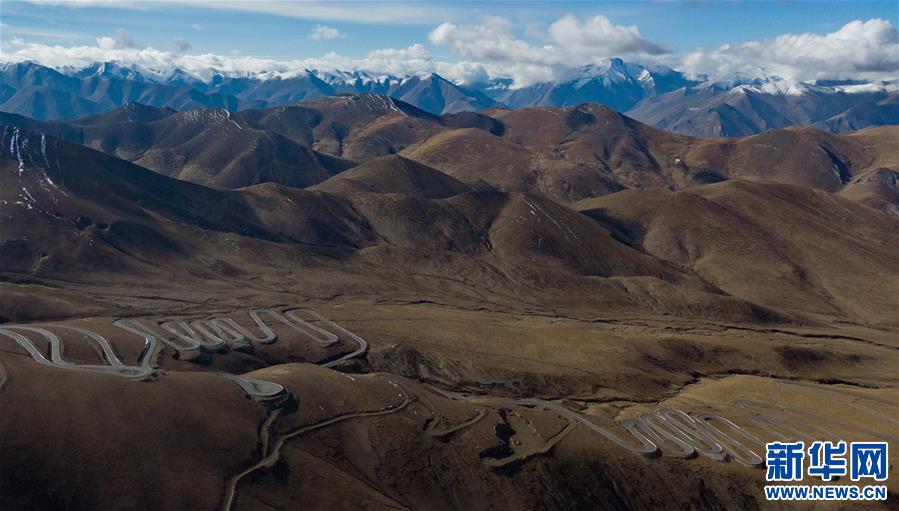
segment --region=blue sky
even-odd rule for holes
[[[408,48],[418,43],[430,62],[484,64],[491,74],[503,71],[486,48],[474,48],[463,39],[483,37],[485,46],[508,44],[526,54],[532,49],[576,45],[577,51],[560,53],[555,60],[538,55],[534,61],[505,54],[498,62],[550,66],[556,74],[562,60],[583,64],[613,56],[611,52],[624,52],[629,60],[655,61],[678,67],[686,55],[699,49],[714,50],[751,41],[771,41],[784,34],[828,36],[854,21],[884,20],[875,34],[872,28],[859,37],[877,37],[887,53],[876,58],[891,60],[896,20],[899,15],[896,1],[809,2],[793,1],[692,2],[336,2],[125,2],[97,0],[20,2],[4,0],[0,6],[0,48],[6,56],[50,54],[49,47],[86,47],[98,45],[97,39],[119,34],[114,45],[168,51],[180,45],[178,52],[283,60],[324,59],[335,54],[348,59],[364,59],[372,50]],[[634,46],[624,47],[611,43],[622,35],[613,31],[635,26],[640,38]],[[577,38],[564,43],[566,28],[551,32],[550,27],[565,16],[579,32]],[[443,24],[452,24],[445,37],[434,37],[435,30]],[[507,32],[503,41],[491,39],[497,30]],[[718,66],[719,59],[702,65]],[[868,47],[870,42],[859,41],[860,47]],[[317,28],[324,37],[313,37]],[[589,23],[599,15],[601,22]],[[473,31],[463,27],[484,27]]]
[[[317,12],[313,8],[305,15],[300,3],[290,16],[231,10],[213,5],[199,6],[174,2],[143,2],[127,4],[129,8],[92,4],[82,7],[70,7],[68,3],[38,3],[4,1],[0,10],[4,40],[17,36],[25,40],[50,44],[75,44],[108,35],[115,29],[126,29],[137,42],[160,48],[168,47],[174,38],[183,38],[190,42],[194,51],[220,53],[237,51],[262,57],[289,58],[315,57],[334,51],[349,56],[361,57],[371,49],[406,47],[417,42],[426,44],[429,31],[442,22],[474,22],[485,16],[502,16],[522,24],[549,24],[565,14],[585,17],[600,14],[619,24],[636,25],[646,38],[666,44],[678,53],[702,46],[717,46],[773,37],[785,33],[827,33],[852,20],[876,18],[897,20],[897,2],[778,1],[769,0],[736,2],[421,2],[414,3],[392,2],[390,6],[420,12],[417,16],[395,22],[378,20],[365,23],[352,21],[356,16]],[[306,37],[318,24],[334,28],[346,36],[328,40],[311,40]],[[379,10],[383,3],[336,3],[349,11]],[[434,48],[432,52],[436,57],[451,59],[456,57],[446,50]],[[539,38],[530,37],[524,29],[521,36],[540,44]]]

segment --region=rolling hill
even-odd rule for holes
[[[729,181],[672,193],[653,191],[626,191],[578,203],[576,208],[607,226],[637,247],[680,268],[688,268],[726,292],[781,311],[804,311],[826,316],[852,317],[855,321],[874,322],[887,317],[896,307],[895,283],[879,277],[890,273],[899,261],[894,247],[899,233],[899,222],[894,218],[827,193],[789,185],[740,181]]]
[[[539,193],[477,189],[436,169],[401,156],[378,157],[305,190],[268,183],[233,191],[217,190],[171,178],[98,152],[24,129],[5,127],[3,134],[5,226],[2,260],[10,273],[46,278],[89,272],[158,275],[161,270],[181,272],[210,260],[218,270],[242,274],[292,252],[303,260],[318,260],[318,277],[369,272],[371,281],[392,280],[401,289],[437,289],[440,278],[451,278],[465,265],[462,289],[497,288],[513,296],[528,289],[546,303],[601,303],[614,308],[647,308],[659,313],[724,315],[742,319],[843,316],[870,323],[889,321],[892,294],[886,276],[897,261],[889,249],[898,221],[888,215],[817,190],[764,182],[733,181],[692,187],[680,192],[626,190],[573,204],[583,215]],[[417,267],[423,277],[411,281],[398,277],[397,260],[406,271]],[[240,249],[221,251],[230,242]]]
[[[662,131],[638,122],[608,108],[590,104],[574,107],[503,110],[435,116],[387,96],[368,95],[331,97],[294,106],[231,113],[224,110],[197,110],[178,112],[131,104],[106,114],[65,123],[39,121],[4,113],[1,118],[7,125],[34,129],[91,147],[170,176],[228,190],[268,182],[298,187],[312,186],[354,166],[384,156],[397,155],[433,168],[471,188],[544,194],[563,202],[573,202],[626,189],[653,189],[676,190],[733,179],[779,182],[846,194],[884,211],[893,211],[895,188],[887,177],[899,169],[894,141],[898,135],[895,127],[873,128],[852,134],[834,135],[811,128],[794,127],[741,138],[695,138]]]
[[[761,497],[763,442],[783,438],[778,425],[833,433],[848,439],[891,438],[895,388],[899,220],[894,215],[896,128],[884,127],[838,136],[803,127],[736,139],[698,138],[663,132],[596,105],[433,115],[389,97],[370,95],[333,97],[296,106],[229,113],[218,109],[179,112],[136,105],[70,123],[50,123],[5,113],[0,120],[0,343],[0,473],[0,500],[16,508],[98,509],[111,502],[128,508],[292,509],[296,507],[454,509],[594,508],[599,501],[611,509],[774,508]],[[663,421],[686,421],[727,445],[719,452]],[[178,165],[150,170],[150,156],[167,152]],[[647,492],[635,478],[664,482],[666,492]],[[193,338],[206,342],[191,353],[177,347]],[[34,429],[34,410],[40,410],[45,426]],[[292,308],[309,322],[288,320]],[[116,372],[142,369],[140,379]]]

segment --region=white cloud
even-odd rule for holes
[[[38,28],[18,26],[4,24],[0,25],[3,29],[3,35],[13,35],[26,36],[50,39],[65,40],[71,40],[69,41],[80,40],[93,39],[93,37],[80,33],[49,30],[42,28]]]
[[[317,25],[307,37],[312,40],[331,40],[345,37],[345,34],[334,28],[322,25]]]
[[[206,25],[200,22],[195,22],[190,25],[193,30],[200,31],[204,30],[206,27]]]
[[[429,35],[430,43],[449,49],[459,61],[435,60],[424,44],[414,44],[406,48],[373,49],[362,58],[350,58],[333,52],[316,59],[276,60],[243,55],[234,50],[221,54],[189,54],[189,42],[177,39],[170,50],[140,47],[126,31],[117,31],[114,36],[98,38],[96,45],[68,46],[17,41],[18,46],[7,43],[0,57],[2,61],[33,60],[52,67],[85,66],[98,61],[116,61],[122,64],[163,71],[178,68],[204,79],[216,72],[289,74],[306,69],[331,70],[365,70],[380,74],[408,75],[436,72],[449,79],[464,84],[478,83],[497,78],[510,78],[516,87],[562,78],[574,67],[586,64],[601,64],[609,57],[617,55],[636,62],[664,62],[693,73],[708,73],[715,77],[728,77],[736,72],[756,76],[763,74],[799,79],[830,78],[895,78],[899,61],[896,29],[885,20],[854,21],[829,34],[788,34],[766,41],[755,41],[707,50],[698,49],[681,58],[671,54],[657,54],[665,48],[642,37],[636,27],[615,25],[605,18],[595,17],[578,20],[567,15],[531,37],[517,35],[526,28],[503,18],[486,18],[474,25],[439,24]],[[534,43],[535,38],[548,44]],[[540,27],[530,26],[532,33]]]
[[[605,16],[599,15],[580,21],[570,14],[549,25],[549,33],[554,41],[565,53],[582,57],[596,55],[607,57],[641,54],[658,55],[670,52],[665,47],[647,40],[641,35],[637,27],[633,25],[628,26],[616,25]]]
[[[389,48],[370,51],[366,57],[370,59],[391,59],[410,60],[414,59],[421,60],[426,60],[430,59],[430,55],[422,44],[416,43],[404,49],[393,49]]]
[[[138,47],[126,33],[119,33],[114,37],[102,37],[97,40],[97,45],[68,46],[23,42],[21,46],[10,47],[2,52],[2,61],[16,62],[31,60],[52,67],[84,67],[96,62],[114,61],[126,66],[135,66],[141,69],[167,72],[178,68],[206,80],[215,72],[239,74],[248,73],[289,73],[311,68],[326,71],[356,69],[396,75],[436,72],[439,66],[446,70],[449,78],[457,76],[473,76],[472,71],[460,66],[460,72],[451,73],[456,64],[433,63],[422,45],[414,45],[405,49],[372,50],[371,56],[361,59],[353,59],[331,52],[319,58],[288,60],[259,58],[241,55],[239,51],[231,51],[228,55],[183,53],[175,50],[165,50],[148,47]]]
[[[157,2],[150,2],[142,0],[131,1],[121,0],[28,0],[29,3],[40,5],[48,5],[75,8],[100,7],[114,9],[118,9],[136,11],[147,11],[159,7],[159,4],[171,3],[167,1]]]
[[[371,24],[433,24],[447,20],[470,17],[475,7],[469,5],[420,2],[413,4],[406,2],[371,0],[352,0],[337,2],[333,1],[309,0],[276,1],[264,0],[108,0],[28,0],[29,3],[49,5],[72,8],[99,7],[110,9],[139,10],[161,10],[169,8],[174,4],[184,5],[213,10],[247,12],[307,20],[332,21]]]
[[[896,28],[888,21],[880,19],[871,19],[866,21],[858,20],[849,22],[836,31],[823,35],[810,33],[798,34],[785,34],[769,40],[747,42],[735,45],[726,45],[712,49],[697,49],[684,56],[682,62],[685,70],[695,74],[707,74],[714,79],[726,79],[737,74],[750,76],[771,75],[800,80],[835,78],[886,79],[896,78],[899,71],[899,46]]]
[[[429,34],[430,43],[448,47],[463,57],[484,61],[515,62],[530,62],[544,64],[553,64],[560,60],[551,47],[537,47],[516,37],[512,22],[502,17],[488,17],[483,23],[476,25],[456,25],[452,23],[442,23]]]
[[[429,24],[467,14],[470,9],[461,6],[445,5],[434,3],[421,2],[413,5],[403,2],[363,1],[335,2],[309,1],[289,1],[285,2],[257,1],[189,0],[183,3],[211,9],[253,12],[300,19],[375,24]]]
[[[538,25],[531,24],[525,25],[525,33],[533,38],[544,37],[554,44],[536,45],[518,37],[515,24],[506,18],[490,17],[475,25],[441,24],[430,33],[429,40],[432,44],[447,47],[465,59],[481,63],[491,76],[512,77],[515,86],[524,86],[561,77],[567,70],[580,65],[604,63],[611,57],[640,57],[644,60],[651,56],[669,53],[663,46],[646,40],[635,26],[616,25],[604,16],[596,16],[580,21],[569,14],[551,24],[544,32]]]
[[[476,62],[462,61],[464,62],[434,62],[433,72],[437,73],[445,78],[458,84],[468,84],[485,83],[491,79],[500,75],[491,74],[483,64]]]
[[[470,71],[480,66],[479,74],[486,74],[492,77],[502,76],[512,77],[518,87],[550,79],[558,75],[567,64],[561,54],[550,46],[536,46],[516,37],[513,23],[503,18],[491,17],[476,25],[457,25],[450,23],[442,23],[429,34],[429,41],[433,44],[447,47],[464,59],[462,68]]]

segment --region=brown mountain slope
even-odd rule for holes
[[[833,135],[810,128],[791,128],[738,139],[694,138],[664,132],[639,123],[607,108],[594,105],[555,109],[543,108],[488,112],[504,124],[501,138],[479,131],[441,133],[403,151],[407,156],[424,162],[465,181],[478,177],[506,189],[539,192],[564,201],[571,201],[603,195],[625,188],[675,190],[731,179],[770,180],[836,192],[879,162],[889,168],[897,167],[896,144],[884,143],[899,138],[899,127],[885,127],[850,135]]]
[[[591,230],[582,216],[544,197],[528,193],[469,193],[451,178],[397,156],[375,161],[359,170],[352,185],[327,184],[330,194],[269,186],[253,187],[242,193],[225,193],[170,180],[112,158],[33,134],[9,130],[3,137],[17,153],[8,152],[8,177],[33,181],[4,186],[8,201],[24,219],[8,227],[17,231],[3,247],[13,271],[53,275],[56,261],[42,256],[44,249],[26,241],[30,237],[50,246],[65,222],[82,223],[77,217],[91,218],[93,223],[61,233],[75,246],[104,241],[112,259],[136,253],[141,264],[170,264],[155,253],[184,254],[193,251],[235,267],[274,261],[255,240],[264,240],[306,253],[310,247],[341,250],[354,258],[353,264],[333,266],[335,272],[362,271],[362,266],[375,265],[385,278],[399,267],[422,269],[430,287],[432,278],[453,278],[465,264],[470,267],[459,290],[466,293],[483,286],[505,288],[511,295],[536,285],[549,301],[601,303],[618,308],[648,308],[656,312],[759,318],[758,305],[790,315],[849,317],[861,322],[891,322],[891,290],[884,279],[873,279],[863,292],[856,283],[868,281],[871,267],[888,276],[894,258],[886,247],[895,225],[880,213],[840,201],[828,194],[767,184],[731,183],[695,188],[662,201],[657,195],[626,192],[609,196],[610,212],[590,216],[613,218],[612,232],[622,231],[621,221],[649,233],[636,247],[652,257],[647,259],[604,231]],[[73,199],[88,202],[59,213],[53,201],[67,202],[37,173],[18,173],[20,145],[28,160]],[[432,139],[486,139],[499,146],[510,144],[506,139],[475,128],[445,131]],[[215,231],[249,236],[247,254],[218,255],[223,240]],[[62,249],[60,275],[82,264],[105,267],[88,253]],[[19,196],[21,187],[33,196],[48,192],[31,211]],[[604,208],[601,200],[577,204],[580,210]],[[667,213],[652,209],[674,201]],[[183,114],[174,114],[155,122],[170,122]],[[488,163],[481,170],[489,175],[495,164]],[[119,265],[138,263],[125,257]],[[45,158],[42,147],[51,144]]]
[[[897,217],[899,217],[899,170],[893,168],[879,167],[856,176],[839,192],[841,196]]]
[[[869,150],[849,136],[837,136],[809,128],[788,128],[728,141],[709,139],[706,143],[686,146],[681,157],[684,166],[691,170],[716,170],[724,176],[734,179],[767,180],[836,192],[842,188],[854,175],[867,169],[879,152]]]
[[[163,277],[174,285],[241,286],[245,279],[280,282],[285,278],[317,283],[318,292],[347,288],[380,294],[385,287],[403,295],[506,296],[516,302],[552,303],[693,316],[699,314],[750,322],[777,315],[726,294],[698,278],[632,249],[584,216],[540,196],[491,192],[470,192],[439,200],[395,193],[343,192],[338,195],[266,184],[238,191],[220,191],[166,177],[104,154],[19,129],[7,128],[3,135],[2,167],[4,212],[7,216],[0,255],[6,275],[19,279],[158,280]],[[270,268],[282,268],[285,260],[295,262],[287,277]]]
[[[858,322],[895,324],[897,305],[896,284],[898,276],[899,258],[895,249],[899,240],[899,220],[824,192],[777,184],[734,181],[673,193],[627,191],[578,203],[577,208],[617,231],[643,250],[679,267],[691,270],[728,293],[774,309],[806,314],[846,317]]]
[[[863,170],[881,167],[899,168],[899,155],[896,150],[897,142],[899,142],[899,130],[895,127],[875,127],[844,135],[843,138],[861,145],[868,152],[868,167],[861,169]]]
[[[275,182],[292,186],[306,186],[319,182],[353,164],[329,155],[318,153],[277,133],[262,129],[256,129],[224,110],[192,110],[163,117],[154,121],[141,123],[127,122],[101,123],[83,127],[84,144],[170,176],[219,188],[234,188],[266,182]]]
[[[484,114],[465,113],[434,116],[402,102],[376,94],[328,97],[296,106],[228,113],[222,110],[201,110],[172,114],[168,111],[146,112],[150,107],[135,108],[147,122],[133,122],[125,110],[79,121],[77,127],[55,129],[53,133],[82,138],[84,144],[172,176],[222,188],[232,188],[270,181],[300,187],[317,183],[353,164],[396,153],[434,168],[465,183],[502,190],[540,193],[565,203],[603,195],[625,188],[675,190],[731,179],[768,180],[838,192],[870,169],[899,169],[895,140],[899,138],[899,127],[882,127],[846,135],[833,135],[810,128],[789,128],[743,138],[697,138],[668,133],[642,124],[605,107],[588,104],[575,107],[491,110]],[[877,192],[872,206],[889,209],[891,192],[887,189]],[[877,179],[880,188],[889,184]]]
[[[500,190],[507,191],[536,191],[538,177],[531,167],[531,156],[528,151],[486,131],[474,128],[464,128],[439,133],[418,144],[405,149],[401,154],[406,157],[433,167],[465,183],[475,183],[481,180]]]
[[[246,192],[220,191],[166,177],[104,154],[21,129],[3,127],[4,148],[0,158],[2,164],[3,237],[4,241],[0,255],[5,271],[22,272],[33,275],[62,275],[97,270],[114,274],[117,268],[130,264],[167,265],[190,253],[204,254],[215,253],[231,234],[253,239],[302,245],[355,247],[373,237],[364,222],[341,200],[323,194],[292,189],[271,196],[264,187]]]
[[[12,115],[0,136],[0,508],[93,511],[98,509],[209,510],[380,509],[440,510],[601,509],[612,511],[781,509],[763,494],[765,442],[826,434],[851,442],[881,438],[895,444],[898,395],[899,220],[865,205],[889,211],[896,196],[895,129],[832,138],[811,130],[787,130],[744,139],[714,140],[668,135],[596,106],[433,116],[378,96],[334,97],[307,106],[228,113],[211,110],[176,113],[136,107],[68,125],[48,125]],[[899,478],[887,480],[890,501],[865,503],[866,509],[892,509]],[[121,328],[124,317],[153,329],[152,337]],[[52,129],[70,143],[22,127]],[[328,163],[350,161],[356,166],[337,173]],[[81,146],[84,132],[103,152]],[[184,347],[193,333],[205,345]],[[158,171],[117,158],[118,153]]]
[[[676,169],[673,159],[666,154],[666,146],[672,144],[688,144],[690,139],[657,130],[626,117],[608,108],[597,105],[588,104],[575,107],[552,109],[543,108],[498,112],[497,117],[505,124],[504,138],[529,148],[545,160],[563,160],[570,164],[598,171],[611,173],[616,183],[628,187],[653,188],[674,186],[675,182],[672,176]]]
[[[488,233],[493,251],[503,260],[520,261],[523,268],[530,268],[536,273],[544,273],[554,266],[563,267],[580,275],[589,275],[601,277],[623,277],[646,276],[674,282],[688,280],[684,275],[653,258],[639,252],[613,238],[607,230],[586,217],[543,197],[523,194],[511,194],[503,198],[503,207],[482,226]],[[484,209],[478,204],[472,204],[479,197],[472,196],[453,199],[472,209]]]
[[[71,124],[81,126],[91,126],[101,124],[140,123],[156,121],[177,113],[177,111],[170,108],[160,107],[154,107],[135,102],[130,102],[115,109],[96,115],[68,121]]]
[[[406,146],[426,138],[431,131],[441,128],[437,117],[400,101],[384,96],[369,94],[330,97],[304,104],[321,116],[321,122],[313,128],[314,141],[312,147],[320,151],[356,161],[397,153]]]
[[[346,194],[354,190],[377,193],[397,193],[416,197],[440,199],[470,191],[470,188],[459,181],[431,167],[397,155],[392,155],[370,160],[358,166],[343,172],[310,189]]]
[[[18,128],[1,127],[0,134],[0,412],[0,474],[0,502],[14,509],[277,509],[313,508],[504,509],[779,509],[762,493],[764,443],[818,430],[852,441],[895,438],[896,369],[895,301],[897,220],[827,192],[768,182],[731,181],[673,192],[627,190],[576,204],[584,213],[540,193],[473,190],[439,171],[396,155],[370,160],[309,190],[266,183],[235,190],[218,190],[166,176],[91,149]],[[113,320],[126,317],[163,332],[163,324],[189,327],[229,320],[261,336],[241,346],[238,339],[188,352],[167,332],[149,338],[119,328]],[[53,339],[16,323],[37,321],[61,340],[61,359],[97,369],[39,362],[41,352],[51,358]],[[311,323],[297,324],[277,319],[294,307],[315,309],[342,326],[308,314]],[[123,378],[112,365],[117,356],[147,376]],[[338,343],[326,347],[308,326],[331,331]],[[112,345],[106,349],[73,326],[99,333]],[[706,448],[705,432],[723,443],[722,452]],[[35,339],[35,351],[29,351],[11,332]],[[690,425],[695,434],[667,427],[674,421]],[[251,318],[261,314],[276,339]],[[35,409],[47,424],[35,429]],[[240,378],[265,380],[246,388]],[[315,365],[350,357],[331,368]]]
[[[426,163],[464,182],[472,184],[485,183],[498,190],[540,193],[566,202],[605,194],[622,188],[604,162],[594,160],[592,164],[571,161],[561,156],[558,151],[527,147],[513,143],[504,137],[497,136],[481,129],[468,128],[442,132],[404,150],[402,154],[412,159]]]
[[[839,193],[843,196],[899,217],[899,153],[896,149],[899,145],[899,131],[892,127],[876,127],[845,135],[846,139],[862,146],[868,156],[862,160],[868,162],[867,167],[853,173],[852,178]]]
[[[639,123],[607,108],[589,105],[565,109],[528,109],[495,113],[505,126],[505,138],[527,147],[544,158],[562,157],[568,162],[609,170],[620,184],[631,188],[680,189],[727,179],[769,180],[832,191],[839,191],[852,177],[876,166],[896,167],[898,158],[895,141],[899,139],[899,127],[884,127],[846,135],[835,135],[809,128],[798,127],[771,131],[763,134],[735,139],[687,137],[665,132]]]

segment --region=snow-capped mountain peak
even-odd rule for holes
[[[896,110],[899,80],[872,82],[837,80],[804,81],[774,76],[737,75],[727,80],[709,80],[704,77],[689,78],[682,72],[660,65],[643,65],[612,59],[571,69],[555,80],[521,87],[510,78],[504,77],[467,84],[455,83],[433,72],[424,72],[401,75],[362,69],[271,69],[248,70],[194,69],[141,67],[114,62],[100,62],[78,68],[70,67],[48,68],[33,62],[1,63],[0,109],[42,119],[69,118],[99,114],[133,101],[174,109],[209,108],[236,110],[293,104],[339,94],[374,94],[390,96],[435,114],[500,107],[575,106],[584,103],[600,103],[655,126],[690,134],[746,134],[794,124],[825,124],[830,129],[847,129],[887,123],[899,123]],[[132,82],[125,88],[117,84],[124,94],[113,97],[105,94],[111,79]],[[731,128],[717,130],[718,118]],[[808,95],[816,95],[813,102],[803,100]],[[847,117],[830,118],[845,111]],[[740,99],[751,95],[753,102]]]

